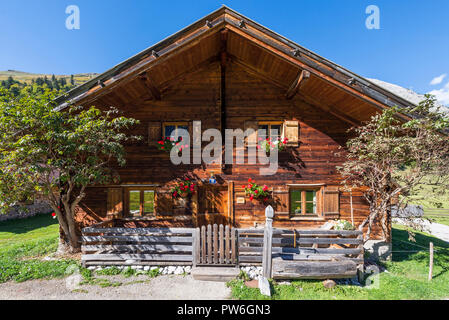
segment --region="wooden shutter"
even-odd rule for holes
[[[247,129],[253,129],[254,131],[254,133],[247,137],[246,140],[246,145],[249,146],[257,146],[257,135],[258,125],[258,121],[252,120],[248,120],[244,122],[244,128],[245,132]]]
[[[287,145],[297,147],[299,144],[299,121],[293,120],[287,120],[285,121],[284,122],[284,135],[288,140]]]
[[[283,214],[289,214],[289,202],[290,204],[289,197],[289,190],[285,190],[279,191],[281,190],[275,190],[277,191],[273,191],[273,196],[274,202],[273,206],[276,215]]]
[[[333,217],[337,218],[339,215],[339,193],[338,186],[327,186],[323,188],[323,213],[325,217]]]
[[[171,193],[167,191],[168,192],[158,191],[160,192],[156,192],[156,198],[155,213],[158,215],[172,215],[173,213],[173,199]]]
[[[107,215],[110,216],[118,216],[122,215],[123,209],[123,193],[122,188],[108,188],[107,201]]]
[[[149,122],[148,127],[148,145],[154,147],[156,147],[157,142],[161,140],[162,139],[162,135],[161,122]]]

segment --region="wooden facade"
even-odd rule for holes
[[[60,99],[60,107],[64,108],[71,104],[106,108],[113,106],[121,110],[125,116],[139,119],[141,124],[132,129],[132,134],[143,136],[141,141],[126,146],[127,166],[114,168],[120,177],[120,184],[104,186],[92,186],[86,190],[86,196],[78,208],[77,217],[81,228],[112,217],[119,217],[132,226],[136,217],[148,227],[193,227],[216,223],[241,228],[253,227],[263,223],[265,204],[245,197],[243,186],[252,178],[260,185],[266,184],[272,194],[271,205],[275,208],[274,227],[296,229],[318,228],[330,219],[345,219],[358,226],[368,214],[368,208],[360,192],[354,191],[350,193],[343,190],[337,168],[344,160],[344,145],[349,137],[348,129],[365,121],[384,108],[409,103],[381,88],[301,47],[228,8],[223,7],[169,38],[103,74]],[[157,149],[157,141],[163,138],[167,126],[174,125],[186,126],[192,134],[192,121],[201,121],[201,132],[213,127],[219,130],[256,128],[269,124],[278,125],[289,140],[287,148],[279,153],[279,169],[275,175],[263,176],[259,174],[260,164],[227,164],[172,164],[168,153]],[[169,191],[171,186],[185,176],[197,183],[196,194],[183,201],[173,200]],[[218,183],[212,185],[207,181],[213,172]],[[247,144],[257,141],[257,137],[248,137]]]

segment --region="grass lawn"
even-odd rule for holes
[[[0,223],[0,282],[4,282],[10,280],[23,281],[31,279],[59,277],[63,277],[68,266],[77,262],[73,260],[64,259],[52,261],[44,261],[40,259],[45,256],[56,251],[58,243],[58,231],[59,229],[57,221],[49,215],[41,215],[25,219],[5,221]]]
[[[367,300],[371,299],[378,300],[421,299],[436,299],[449,298],[449,244],[436,238],[423,233],[416,233],[416,243],[410,242],[406,231],[400,226],[393,226],[393,260],[384,264],[388,272],[382,272],[379,277],[379,287],[370,289],[351,285],[338,285],[332,289],[325,289],[321,281],[305,280],[292,281],[290,285],[280,285],[272,282],[273,299],[292,300],[325,299],[360,299]],[[258,289],[244,287],[242,280],[236,280],[228,283],[232,290],[232,296],[237,299],[268,299],[268,297],[262,296]],[[429,242],[433,242],[435,250],[434,271],[434,277],[431,282],[427,282],[429,254],[425,248],[429,247]],[[418,252],[413,252],[417,250],[425,250]]]
[[[424,216],[432,220],[432,222],[443,224],[449,226],[449,209],[434,209],[424,208]]]

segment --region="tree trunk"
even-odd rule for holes
[[[60,227],[60,236],[58,248],[57,252],[60,254],[64,254],[75,253],[80,252],[80,246],[78,234],[77,235],[75,222],[73,218],[73,214],[69,215],[63,210],[56,206],[55,211],[57,214]]]
[[[57,255],[66,255],[72,253],[72,251],[70,243],[66,240],[62,230],[60,230],[59,240],[58,244]]]

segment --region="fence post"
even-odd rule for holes
[[[192,250],[193,258],[192,256],[193,267],[196,267],[199,262],[200,264],[200,229],[198,226],[197,229],[196,227],[192,233],[193,237]]]
[[[428,281],[431,281],[433,276],[433,271],[434,249],[433,242],[430,242],[429,245],[430,258],[429,261],[429,270]]]
[[[274,209],[270,205],[266,207],[265,212],[266,219],[264,231],[263,254],[262,262],[263,272],[263,277],[267,278],[271,278],[272,268],[272,236],[273,232],[272,227],[272,223],[274,215]]]

